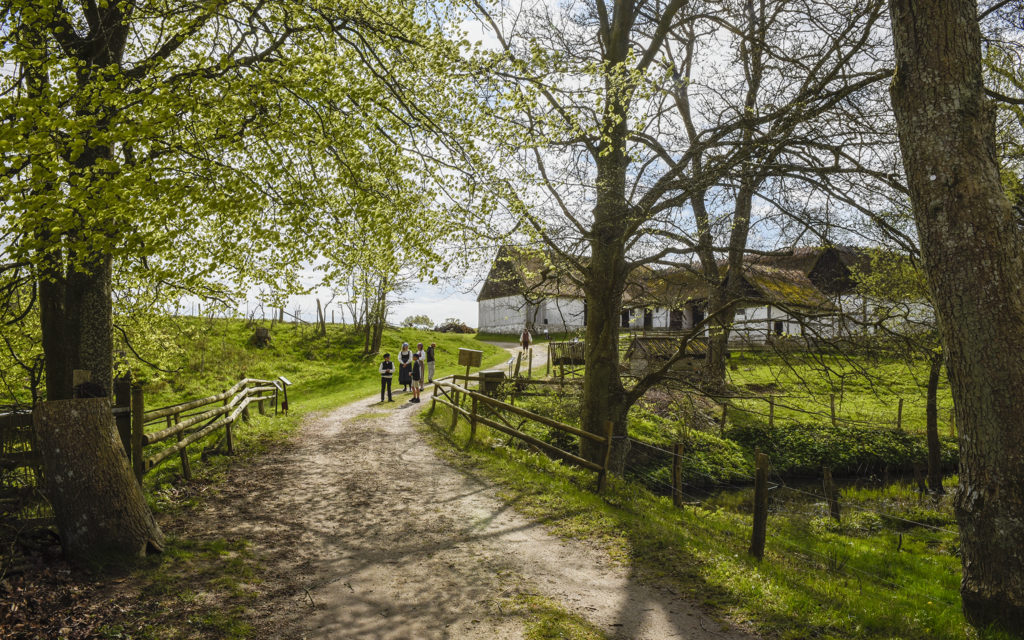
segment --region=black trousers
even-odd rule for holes
[[[385,389],[386,391],[388,400],[392,400],[391,386],[392,378],[390,377],[381,377],[381,402],[385,401]]]

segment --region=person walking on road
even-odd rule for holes
[[[532,341],[532,337],[528,329],[525,326],[520,337],[521,346],[524,351],[528,350]]]
[[[428,382],[433,383],[435,372],[435,355],[436,343],[432,342],[426,350],[426,360],[427,376]]]
[[[387,394],[387,401],[393,402],[391,387],[394,364],[391,362],[389,353],[385,353],[379,367],[379,372],[381,376],[381,402],[385,402],[385,390]]]

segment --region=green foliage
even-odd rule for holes
[[[405,328],[410,328],[417,327],[421,328],[426,327],[432,327],[433,323],[429,316],[422,314],[414,315],[408,316],[401,322],[401,326]]]
[[[749,450],[759,449],[769,455],[774,470],[780,474],[796,474],[819,475],[823,466],[830,466],[835,474],[860,474],[880,472],[887,466],[897,469],[909,470],[916,464],[924,464],[927,458],[926,442],[919,434],[892,429],[840,424],[834,427],[827,423],[796,423],[776,424],[773,429],[762,423],[733,424],[724,435]],[[958,445],[954,438],[941,438],[941,451],[943,467],[948,470],[955,469],[958,463]]]

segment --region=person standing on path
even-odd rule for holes
[[[422,342],[417,344],[417,350],[414,354],[417,359],[417,366],[419,369],[419,376],[417,379],[420,392],[424,389],[425,369],[426,356],[424,350],[424,346]]]
[[[412,381],[411,377],[412,363],[412,352],[410,351],[408,343],[404,343],[398,357],[399,375],[399,383],[403,385],[403,391],[407,391]]]
[[[412,353],[411,385],[413,397],[409,402],[420,403],[420,390],[422,382],[422,363],[419,359],[419,353]]]
[[[524,327],[520,339],[521,344],[524,351],[528,350],[532,341],[532,337],[528,329],[528,327]]]
[[[382,362],[379,367],[379,372],[381,376],[381,402],[385,402],[385,389],[387,393],[387,401],[393,402],[391,387],[394,364],[391,362],[389,353],[384,353]]]
[[[426,351],[426,365],[428,382],[432,383],[434,379],[435,369],[435,355],[436,343],[432,342]]]

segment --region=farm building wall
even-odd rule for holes
[[[478,330],[482,332],[516,334],[520,333],[527,322],[528,304],[523,296],[507,296],[478,301]]]

